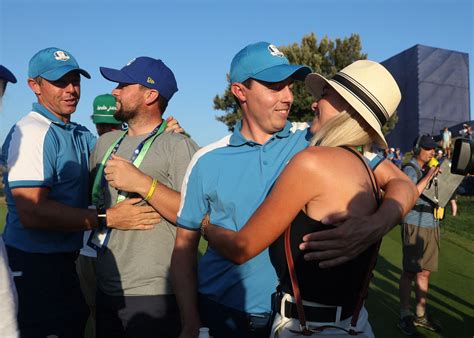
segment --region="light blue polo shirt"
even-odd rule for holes
[[[307,123],[286,123],[284,129],[274,135],[263,145],[246,139],[240,132],[241,122],[236,125],[234,133],[214,143],[203,148],[195,154],[188,168],[181,192],[182,200],[177,220],[178,226],[191,230],[199,230],[201,221],[206,213],[210,214],[211,223],[236,231],[240,230],[265,198],[274,183],[290,159],[297,153],[307,147],[311,136]],[[232,308],[249,313],[269,312],[271,307],[271,294],[275,291],[277,284],[277,276],[269,258],[268,249],[242,265],[237,265],[224,258],[211,248],[209,248],[199,262],[198,271],[198,289],[200,293],[219,303]],[[370,166],[375,167],[382,159],[374,155]]]
[[[421,212],[411,210],[405,217],[404,222],[409,224],[416,225],[421,227],[430,228],[437,226],[433,213]],[[404,173],[410,178],[412,182],[416,185],[419,180],[417,176],[417,172],[413,167],[409,166],[405,166],[403,169]],[[422,205],[431,206],[431,204],[422,198],[418,198],[415,205]],[[410,161],[412,165],[416,166],[419,169],[420,173],[422,169],[419,165],[414,156]]]
[[[87,128],[75,123],[64,123],[40,104],[34,102],[32,111],[13,126],[8,135],[2,147],[2,160],[5,170],[3,176],[8,210],[5,229],[3,236],[5,244],[27,252],[42,253],[72,252],[81,248],[83,231],[67,232],[32,229],[27,229],[21,224],[17,210],[10,190],[20,187],[45,187],[49,189],[49,198],[58,202],[72,207],[87,208],[89,200],[89,176],[88,172],[89,155],[95,143],[96,138]]]

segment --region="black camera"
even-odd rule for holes
[[[451,173],[465,176],[469,174],[474,174],[474,142],[471,140],[463,138],[460,138],[455,141],[454,146],[452,158]]]

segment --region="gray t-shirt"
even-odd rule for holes
[[[173,294],[169,275],[170,261],[174,245],[176,230],[174,225],[163,219],[153,230],[140,231],[136,230],[126,231],[112,230],[106,251],[98,253],[97,262],[97,272],[98,286],[101,291],[111,296],[156,295]],[[159,182],[177,191],[181,189],[182,181],[191,158],[198,148],[195,142],[183,135],[172,133],[164,133],[157,137],[148,151],[140,166],[140,170],[153,177],[157,178]],[[102,161],[104,155],[109,148],[121,135],[121,131],[106,133],[100,137],[91,155],[91,170],[94,175],[96,166]],[[132,136],[126,136],[120,145],[116,154],[124,158],[129,159],[139,143],[145,139],[148,135]],[[105,201],[107,207],[114,205],[117,199],[117,190],[109,186],[106,192]]]

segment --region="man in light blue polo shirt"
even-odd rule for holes
[[[210,247],[196,266],[200,224],[205,214],[209,214],[211,223],[237,231],[242,227],[264,199],[288,161],[298,152],[308,146],[309,132],[307,123],[289,123],[287,119],[293,100],[292,81],[303,80],[311,70],[307,66],[290,65],[286,57],[273,45],[266,42],[260,42],[245,47],[233,58],[230,74],[232,91],[243,111],[243,120],[235,125],[234,133],[202,149],[195,154],[185,177],[181,195],[182,199],[177,221],[178,225],[177,236],[172,259],[172,279],[180,308],[183,324],[182,337],[192,337],[197,335],[197,329],[200,325],[209,326],[214,337],[268,337],[268,330],[271,296],[277,286],[277,279],[266,250],[243,265],[236,265],[222,257]],[[387,211],[388,217],[382,221],[381,214],[371,220],[382,229],[372,238],[373,228],[353,240],[362,250],[386,233],[410,207],[410,202],[403,201],[404,196],[413,201],[413,186],[401,177],[399,188],[406,195],[394,199],[402,205],[398,210]],[[377,178],[385,187],[390,180],[403,176],[397,168],[387,168],[383,161]],[[382,159],[371,155],[371,165],[374,169]],[[339,255],[348,255],[347,250],[338,248]]]
[[[8,135],[2,148],[5,190],[8,209],[5,231],[3,235],[19,298],[18,324],[23,338],[53,335],[61,337],[83,337],[88,311],[81,293],[75,267],[75,261],[78,251],[82,246],[82,230],[96,228],[99,224],[98,210],[87,210],[89,203],[89,155],[95,143],[95,137],[86,128],[71,121],[71,115],[75,112],[80,96],[80,85],[81,75],[90,79],[89,74],[81,68],[70,53],[58,48],[52,47],[41,50],[33,56],[29,63],[28,84],[39,102],[33,103],[33,110],[13,126]],[[121,228],[140,225],[154,224],[158,218],[152,208],[132,206],[133,200],[101,212],[104,226]],[[141,215],[140,221],[134,220],[132,214]]]

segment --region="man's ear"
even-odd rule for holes
[[[145,95],[145,103],[148,105],[150,105],[157,101],[159,96],[159,91],[158,91],[154,89],[150,89],[152,90],[147,90]]]
[[[231,91],[236,98],[241,102],[246,102],[246,87],[241,83],[235,83],[231,84]]]
[[[40,95],[41,91],[40,87],[38,83],[35,79],[31,78],[28,78],[27,83],[28,81],[28,84],[31,89],[36,95]]]

